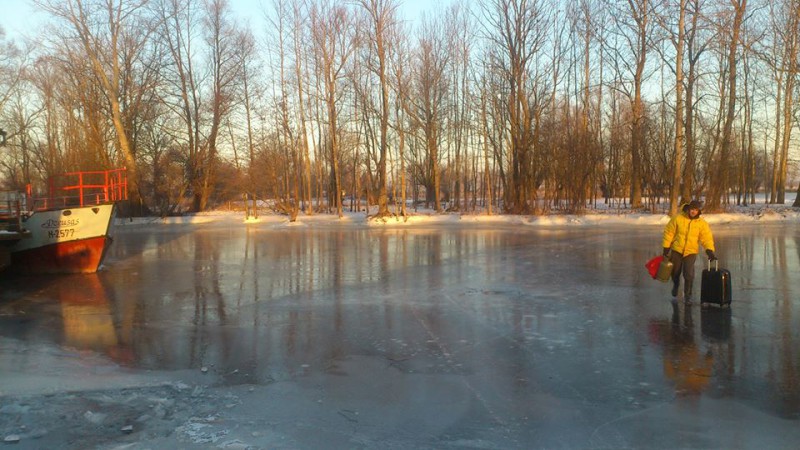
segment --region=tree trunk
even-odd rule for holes
[[[784,205],[785,201],[786,178],[787,172],[789,145],[794,123],[794,119],[793,114],[795,106],[793,102],[794,94],[794,89],[797,73],[798,31],[800,7],[795,0],[790,5],[789,23],[786,47],[786,54],[788,58],[785,88],[785,95],[783,117],[783,127],[782,142],[779,162],[778,166],[777,193],[776,203]]]
[[[694,123],[695,118],[694,99],[694,90],[697,79],[696,70],[698,61],[704,50],[698,49],[696,41],[698,29],[698,20],[701,14],[699,0],[692,0],[692,25],[686,39],[689,66],[686,83],[686,100],[685,107],[686,111],[684,136],[686,144],[685,151],[685,165],[683,169],[683,179],[682,200],[688,201],[694,198],[696,159]]]
[[[638,4],[638,10],[633,13],[638,27],[637,32],[636,64],[633,82],[634,86],[634,95],[632,109],[632,133],[631,156],[631,208],[640,208],[642,204],[642,169],[641,156],[645,150],[644,127],[644,106],[641,92],[647,55],[650,6],[648,0],[640,0]]]
[[[686,0],[680,0],[679,6],[678,37],[676,47],[676,60],[675,64],[676,84],[676,92],[675,129],[672,182],[670,189],[670,204],[669,215],[673,216],[678,212],[681,175],[682,171],[681,166],[683,155],[684,125],[683,120],[683,113],[684,109],[683,100],[683,64],[684,42],[684,26],[686,6]]]
[[[735,9],[728,57],[728,102],[719,156],[717,160],[717,169],[712,172],[716,175],[711,179],[712,185],[709,190],[710,194],[707,208],[711,211],[718,210],[727,191],[728,185],[728,177],[729,159],[731,150],[733,121],[736,113],[736,105],[737,55],[740,31],[746,8],[747,0],[730,0]]]
[[[306,120],[305,99],[303,85],[303,63],[305,60],[302,56],[302,47],[301,38],[303,29],[300,14],[300,2],[293,2],[294,30],[295,72],[297,87],[297,111],[299,119],[299,132],[302,155],[303,176],[305,205],[305,211],[307,215],[313,215],[314,211],[312,199],[313,195],[311,183],[311,162],[307,127]]]

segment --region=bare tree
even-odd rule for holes
[[[198,204],[196,210],[205,210],[211,191],[214,189],[218,154],[218,138],[221,125],[231,112],[232,108],[241,101],[241,92],[244,76],[244,60],[240,55],[241,50],[248,48],[246,44],[249,40],[247,32],[238,31],[242,28],[232,18],[228,0],[207,0],[204,20],[205,24],[206,43],[210,52],[211,92],[211,110],[210,127],[207,139],[203,173]],[[196,202],[199,197],[195,194]]]
[[[701,30],[700,18],[703,16],[700,9],[704,0],[690,0],[688,9],[691,15],[691,24],[685,33],[686,45],[685,57],[687,57],[688,71],[686,75],[685,126],[684,132],[685,140],[685,161],[683,173],[683,181],[681,195],[682,199],[690,199],[694,197],[696,162],[695,139],[695,90],[699,76],[698,71],[698,65],[709,41],[700,42]]]
[[[490,168],[490,142],[492,140],[488,117],[489,114],[490,102],[488,98],[490,94],[488,86],[488,74],[485,73],[481,76],[479,94],[480,92],[480,124],[484,167],[483,168],[484,174],[483,181],[485,202],[488,216],[493,214],[492,205],[493,203],[491,173]]]
[[[469,210],[468,199],[469,173],[471,167],[469,153],[471,133],[470,120],[470,114],[473,102],[471,90],[470,76],[472,49],[472,44],[474,37],[472,17],[465,3],[454,3],[446,11],[447,47],[451,55],[449,59],[450,73],[450,100],[448,136],[447,141],[454,154],[453,174],[451,178],[453,198],[451,209],[465,212]]]
[[[303,170],[303,180],[306,214],[313,214],[313,204],[311,200],[312,193],[311,180],[311,168],[310,147],[308,137],[305,87],[306,83],[306,57],[303,51],[303,42],[307,27],[305,21],[307,17],[300,1],[294,0],[292,9],[293,27],[293,44],[295,59],[295,79],[297,91],[297,102],[298,130],[302,152]]]
[[[492,66],[504,79],[506,94],[504,105],[508,110],[509,158],[509,178],[504,186],[505,210],[509,212],[524,213],[531,210],[532,206],[529,201],[535,197],[536,185],[532,170],[531,158],[534,145],[533,113],[530,101],[532,96],[530,79],[535,57],[544,43],[546,26],[542,3],[536,0],[487,0],[483,5],[482,16],[488,45],[494,49],[490,54]]]
[[[23,90],[21,86],[23,79],[23,74],[26,69],[23,52],[14,42],[5,40],[5,31],[0,26],[0,146],[6,146],[19,135],[18,144],[12,151],[3,151],[10,153],[20,152],[19,158],[2,158],[3,171],[11,187],[19,188],[30,182],[31,172],[32,156],[29,151],[27,137],[30,116],[26,112],[21,100]]]
[[[785,30],[781,39],[783,52],[781,66],[784,78],[783,87],[783,108],[781,121],[783,125],[781,136],[779,151],[775,156],[775,163],[773,167],[773,178],[771,203],[783,204],[785,200],[785,194],[789,147],[791,139],[791,134],[795,124],[794,113],[796,106],[794,102],[795,89],[798,72],[798,52],[800,48],[800,4],[796,1],[782,2],[785,27],[779,28]]]
[[[279,194],[281,211],[288,214],[291,222],[295,222],[299,211],[299,187],[301,182],[300,157],[298,145],[300,138],[296,135],[294,126],[291,122],[289,108],[289,96],[286,69],[286,42],[285,37],[287,33],[286,23],[288,19],[288,10],[285,0],[275,0],[274,5],[274,11],[275,15],[270,24],[275,30],[276,45],[272,46],[273,51],[277,53],[278,65],[278,91],[277,106],[281,132],[278,135],[278,144],[284,156],[283,178],[284,182]]]
[[[400,162],[400,190],[401,203],[400,216],[407,217],[406,206],[407,185],[406,176],[406,140],[408,132],[408,100],[411,81],[407,68],[410,64],[411,53],[408,43],[408,35],[405,28],[397,34],[396,51],[392,52],[393,61],[390,67],[393,69],[393,81],[392,85],[395,91],[395,124],[398,137],[398,158]]]
[[[628,92],[631,103],[631,110],[630,181],[631,185],[630,204],[631,208],[638,208],[642,206],[642,156],[646,147],[644,118],[645,108],[642,96],[642,89],[645,79],[645,71],[648,53],[651,44],[652,14],[652,7],[651,0],[625,0],[626,8],[614,17],[633,61],[629,63],[627,59],[620,60],[631,75],[632,90]]]
[[[353,34],[356,29],[355,20],[350,11],[341,4],[330,5],[325,2],[319,2],[312,7],[311,18],[318,67],[324,88],[325,105],[327,114],[327,144],[330,154],[332,188],[329,193],[329,201],[335,205],[338,216],[343,217],[342,204],[342,185],[340,167],[340,130],[339,117],[341,105],[341,90],[343,81],[346,77],[346,70],[351,57],[357,48],[357,37]]]
[[[744,88],[742,121],[743,123],[740,141],[742,150],[739,164],[737,194],[737,205],[741,204],[746,205],[755,202],[755,175],[756,161],[754,143],[753,118],[753,108],[755,92],[757,88],[754,78],[752,75],[753,69],[751,61],[751,53],[747,52],[743,56],[743,84]]]
[[[378,208],[377,217],[389,216],[388,204],[386,163],[388,150],[389,119],[391,111],[389,105],[389,81],[388,68],[390,48],[396,35],[398,0],[358,0],[358,3],[367,14],[369,31],[365,34],[376,61],[370,61],[369,67],[378,77],[380,93],[380,107],[379,111],[380,123],[379,148],[377,167],[378,201]]]
[[[191,189],[193,195],[192,210],[198,211],[202,202],[201,189],[201,175],[203,158],[201,140],[201,98],[200,85],[202,80],[195,62],[195,30],[199,21],[199,11],[190,0],[159,0],[157,12],[161,27],[159,35],[169,56],[162,96],[162,100],[175,115],[183,128],[181,139],[186,167],[186,181],[183,190]]]
[[[552,103],[552,119],[561,125],[547,131],[555,145],[552,148],[558,157],[554,158],[553,183],[560,188],[555,191],[556,201],[563,200],[568,211],[580,212],[586,205],[592,194],[599,155],[599,144],[592,129],[593,115],[592,106],[592,49],[595,38],[594,4],[584,0],[567,8],[565,15],[568,20],[570,35],[558,34],[554,40],[562,51],[554,51],[553,57],[563,60],[565,65],[572,69],[565,72],[565,80],[553,81],[567,95],[559,96],[556,91],[550,95],[559,99]]]
[[[221,128],[235,107],[243,103],[243,93],[247,79],[246,64],[253,47],[249,30],[241,27],[232,19],[228,0],[207,0],[200,9],[191,0],[159,0],[156,10],[160,25],[160,37],[169,57],[165,71],[165,82],[162,88],[162,100],[176,116],[183,129],[180,138],[185,155],[186,171],[186,189],[191,191],[193,212],[205,209],[216,186],[216,172],[219,161],[218,142]],[[201,32],[203,40],[197,39]]]
[[[6,104],[13,95],[16,88],[22,79],[23,67],[21,63],[22,52],[14,42],[5,40],[5,30],[0,26],[0,111],[2,111]]]
[[[94,75],[99,80],[105,97],[110,107],[113,124],[121,153],[124,157],[129,175],[129,189],[134,199],[140,198],[138,186],[139,180],[136,157],[131,146],[123,112],[120,102],[120,87],[123,75],[123,63],[121,57],[122,44],[126,38],[133,35],[132,31],[142,28],[147,28],[141,14],[150,0],[35,0],[34,3],[52,16],[64,21],[69,28],[61,29],[77,39],[90,63]],[[147,34],[139,36],[146,38]]]
[[[727,104],[719,156],[716,162],[716,166],[712,173],[711,184],[708,195],[707,208],[711,211],[719,209],[721,200],[728,187],[729,159],[733,142],[733,123],[736,113],[737,91],[737,54],[739,50],[740,33],[748,0],[730,0],[733,16],[728,43],[727,69],[728,73],[727,90]]]
[[[581,107],[581,146],[585,155],[585,166],[582,171],[589,176],[584,177],[581,192],[591,191],[591,200],[595,200],[595,193],[597,184],[598,164],[601,158],[602,148],[599,141],[600,131],[600,124],[599,103],[596,111],[593,115],[592,100],[592,62],[591,57],[594,52],[593,43],[598,40],[597,23],[603,18],[597,17],[598,13],[597,3],[586,0],[582,0],[580,4],[581,28],[583,43],[583,81]],[[594,132],[592,128],[592,122],[596,123]]]
[[[673,216],[678,212],[679,198],[681,191],[682,166],[684,154],[683,147],[685,137],[684,116],[684,76],[683,67],[685,32],[685,21],[687,5],[687,0],[679,0],[677,6],[678,12],[674,31],[672,23],[667,20],[674,12],[674,8],[667,8],[664,19],[661,23],[668,33],[675,50],[675,64],[674,68],[675,80],[675,125],[674,146],[672,162],[672,172],[669,195],[670,204],[669,215]]]
[[[255,149],[254,126],[253,121],[254,111],[253,102],[250,96],[255,96],[257,90],[253,87],[257,82],[258,78],[257,74],[261,71],[261,67],[255,61],[255,56],[256,49],[255,38],[250,32],[246,32],[242,37],[242,43],[243,47],[240,54],[242,59],[242,86],[243,102],[245,117],[248,164],[247,169],[248,179],[246,185],[246,190],[252,198],[255,194],[255,175],[253,169],[255,165]]]
[[[423,133],[425,156],[422,161],[417,161],[423,165],[416,173],[419,182],[426,187],[426,203],[432,203],[435,210],[441,213],[441,185],[440,156],[443,122],[445,118],[445,97],[448,91],[448,80],[446,76],[449,55],[441,24],[424,17],[420,30],[415,60],[412,64],[413,90],[417,94],[408,96],[408,114],[415,124]]]

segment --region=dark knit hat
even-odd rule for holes
[[[701,211],[703,207],[703,202],[699,200],[693,200],[684,206],[684,210],[687,211],[694,209]]]

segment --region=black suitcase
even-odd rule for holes
[[[719,268],[718,261],[715,260],[713,269],[711,266],[711,261],[708,262],[708,267],[702,271],[700,299],[701,304],[716,304],[723,307],[730,305],[732,299],[731,292],[731,275],[729,270]]]

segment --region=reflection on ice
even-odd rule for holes
[[[731,337],[732,312],[729,308],[719,309],[713,309],[709,308],[702,311],[701,318],[701,330],[703,341],[710,343],[727,343]]]
[[[695,328],[692,317],[692,308],[685,308],[681,312],[676,301],[672,303],[673,312],[671,320],[652,320],[650,324],[651,338],[662,347],[662,353],[665,376],[675,383],[676,394],[698,394],[705,390],[711,381],[714,355],[710,349],[703,351],[695,337]],[[704,316],[709,315],[704,312]]]
[[[82,349],[89,349],[102,352],[106,349],[118,345],[118,341],[112,318],[108,301],[100,281],[96,274],[71,278],[69,284],[59,282],[58,289],[58,296],[62,312],[65,344],[74,347]]]

